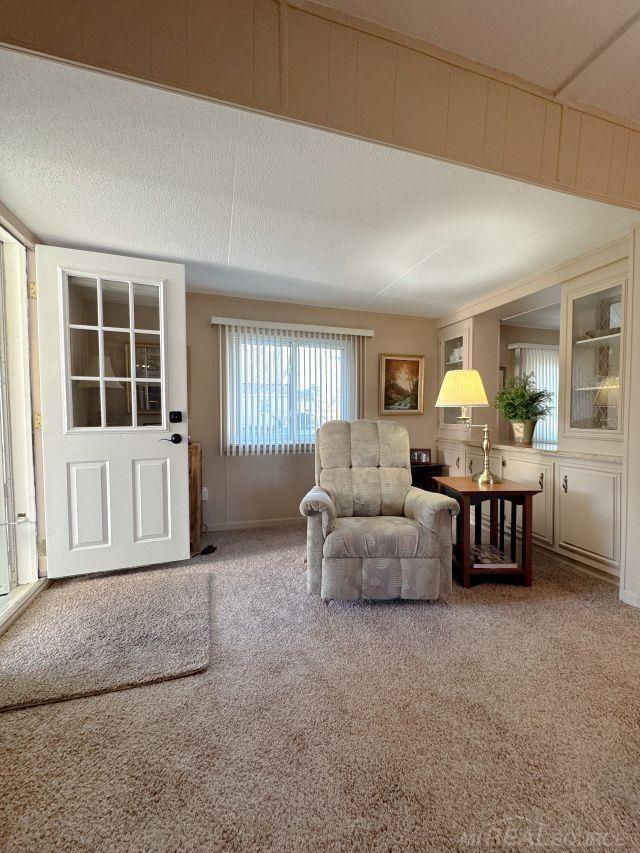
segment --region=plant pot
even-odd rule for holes
[[[511,421],[513,439],[515,443],[525,445],[531,445],[533,441],[533,437],[535,429],[537,423],[537,419],[529,419],[531,420],[517,421]]]

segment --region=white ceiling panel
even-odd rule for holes
[[[418,38],[460,55],[519,76],[554,91],[585,61],[640,11],[640,0],[615,0],[611,3],[599,0],[486,0],[367,0],[322,0],[322,4]]]
[[[635,212],[566,195],[435,160],[28,56],[0,49],[0,199],[42,239],[53,244],[160,258],[186,263],[188,288],[242,296],[435,317],[461,306],[474,297],[540,271],[610,240],[640,219]]]

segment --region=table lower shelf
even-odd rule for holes
[[[517,562],[511,560],[506,553],[501,551],[496,546],[486,544],[484,545],[476,545],[471,547],[471,571],[477,573],[492,572],[514,572],[523,571],[519,567]]]

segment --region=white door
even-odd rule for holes
[[[47,566],[49,577],[60,577],[184,559],[189,556],[185,294],[184,269],[181,265],[44,246],[36,247],[38,294],[38,327],[43,443]]]
[[[617,472],[564,464],[558,466],[558,491],[559,533],[558,542],[560,546],[615,565],[619,562],[619,498],[620,480]]]
[[[534,460],[509,457],[504,473],[506,478],[532,488],[541,489],[539,493],[533,496],[532,508],[532,535],[552,545],[553,541],[553,481],[553,465]],[[517,528],[521,529],[522,508],[517,509]]]

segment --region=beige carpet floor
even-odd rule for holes
[[[204,669],[209,663],[210,641],[210,581],[202,572],[193,572],[189,566],[177,566],[159,571],[127,571],[107,576],[90,576],[55,582],[44,591],[21,618],[0,639],[0,710],[61,701],[185,676]]]
[[[533,589],[491,584],[464,590],[457,586],[448,600],[435,603],[323,604],[303,592],[304,533],[299,528],[217,534],[218,553],[192,562],[195,571],[213,574],[211,667],[189,678],[75,701],[7,713],[1,716],[0,847],[7,851],[344,850],[402,851],[487,849],[638,850],[640,846],[640,613],[619,603],[614,588],[538,555]]]

